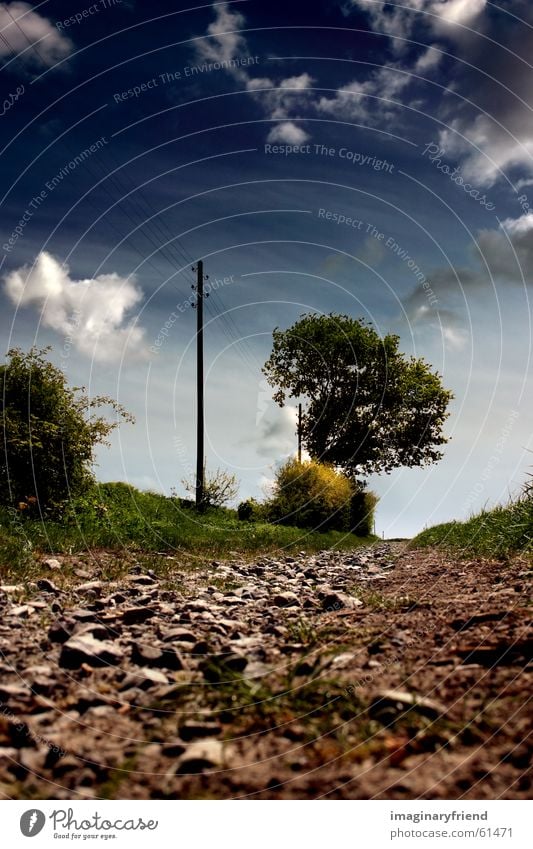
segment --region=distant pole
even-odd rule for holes
[[[197,266],[197,285],[196,289],[197,295],[196,303],[197,315],[197,454],[196,477],[196,507],[201,510],[204,505],[205,476],[204,463],[204,361],[203,338],[203,314],[204,284],[203,261],[199,260]]]
[[[298,410],[298,463],[301,464],[302,460],[302,405],[303,404],[299,403]]]

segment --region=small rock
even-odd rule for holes
[[[341,609],[353,609],[362,606],[362,602],[358,599],[345,593],[333,592],[325,595],[321,602],[322,610],[325,612],[332,612]]]
[[[163,744],[162,749],[162,754],[166,757],[178,757],[182,755],[185,751],[186,747],[183,742],[179,739],[170,739]]]
[[[123,654],[122,650],[112,643],[98,640],[90,635],[72,636],[65,644],[63,644],[59,660],[59,666],[70,669],[79,669],[83,663],[93,667],[98,667],[110,665],[116,665],[122,660]]]
[[[37,588],[43,592],[51,593],[58,596],[61,592],[57,586],[49,579],[41,579],[37,581]]]
[[[289,592],[285,592],[276,594],[272,600],[272,605],[279,607],[288,607],[295,606],[300,607],[301,605],[300,601],[296,593],[288,591]]]
[[[75,592],[83,594],[87,594],[91,595],[100,596],[104,588],[104,584],[100,581],[91,581],[86,583],[82,584],[75,588]]]
[[[221,729],[218,723],[210,722],[197,722],[191,720],[184,723],[179,729],[180,738],[186,742],[196,739],[217,736],[221,733]]]
[[[199,773],[207,769],[220,768],[223,763],[223,748],[220,742],[212,740],[208,740],[191,743],[180,758],[176,768],[176,774],[194,774]]]
[[[131,659],[133,663],[142,667],[163,668],[169,669],[173,671],[178,671],[183,669],[185,665],[181,656],[175,649],[162,649],[157,647],[139,643],[135,643],[132,647]]]
[[[152,577],[146,574],[140,574],[136,575],[132,575],[128,576],[128,581],[136,585],[143,586],[153,585],[157,582]]]
[[[190,630],[183,628],[175,628],[170,631],[164,632],[160,632],[164,642],[171,641],[187,642],[196,643],[198,638]]]
[[[9,612],[11,615],[15,616],[20,619],[26,619],[34,611],[27,605],[22,605],[20,606],[12,607]]]
[[[75,624],[73,620],[68,620],[64,619],[62,620],[56,620],[50,627],[48,631],[48,638],[51,642],[58,643],[65,643],[72,635],[74,630]]]
[[[155,611],[150,608],[138,606],[140,607],[134,607],[128,608],[123,611],[123,622],[127,625],[140,624],[144,622],[155,615]]]
[[[145,668],[140,671],[132,672],[127,675],[123,681],[121,686],[121,690],[127,689],[131,687],[139,688],[142,690],[147,690],[157,684],[169,685],[168,678],[162,672],[149,668]]]
[[[60,561],[54,558],[50,558],[42,561],[42,566],[51,570],[57,570],[61,569],[61,565]]]
[[[368,712],[371,717],[385,724],[395,720],[401,714],[411,710],[432,720],[439,718],[446,713],[446,708],[437,702],[417,695],[401,691],[388,690],[377,694],[368,708]]]

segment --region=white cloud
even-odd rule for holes
[[[531,116],[525,115],[525,109],[518,106],[514,111],[508,103],[506,126],[486,115],[468,116],[454,119],[450,124],[450,128],[442,131],[439,135],[439,141],[442,148],[451,155],[462,159],[461,169],[465,177],[483,186],[493,185],[507,169],[519,166],[525,167],[530,172],[533,167],[533,123]]]
[[[278,128],[273,128],[268,137],[270,141],[275,140],[299,145],[309,138],[306,132],[290,121],[290,117],[300,117],[294,114],[311,103],[310,89],[314,81],[309,74],[304,73],[276,81],[268,77],[252,77],[244,67],[231,66],[226,69],[237,81],[244,85],[250,95],[263,109],[268,119],[282,121]],[[215,62],[229,62],[234,59],[250,57],[246,40],[238,31],[246,22],[242,14],[229,10],[227,3],[214,7],[215,19],[208,27],[208,34],[213,37],[200,42],[197,51],[200,59]]]
[[[464,40],[469,34],[467,27],[474,26],[486,7],[486,0],[405,0],[399,5],[373,0],[351,0],[351,5],[367,13],[373,30],[390,36],[393,40],[393,48],[398,52],[405,50],[416,26],[424,26],[436,34],[457,40]]]
[[[367,80],[362,82],[354,81],[339,89],[333,97],[321,97],[318,102],[317,107],[320,112],[355,121],[366,120],[373,116],[382,120],[393,110],[402,106],[398,101],[398,95],[412,81],[409,73],[403,73],[395,66],[381,68],[373,73]]]
[[[69,55],[73,48],[73,44],[67,37],[60,33],[50,21],[34,11],[30,5],[24,2],[14,2],[0,5],[0,31],[2,35],[0,42],[0,59],[8,59],[18,54],[23,54],[18,58],[28,64],[50,66]],[[36,46],[29,50],[29,43]]]
[[[256,432],[251,440],[256,447],[256,451],[259,456],[271,459],[272,457],[285,458],[293,454],[296,449],[297,408],[289,405],[279,408],[273,401],[267,408],[256,428]]]
[[[292,145],[300,145],[306,142],[310,137],[303,129],[291,121],[285,121],[274,126],[271,130],[267,138],[267,142],[277,142],[286,143]]]
[[[507,219],[503,221],[500,230],[482,230],[478,235],[479,248],[493,275],[511,282],[533,285],[533,213],[528,213],[516,219]]]
[[[431,45],[419,56],[415,63],[414,70],[418,73],[423,73],[432,70],[438,66],[443,58],[443,54],[439,49],[435,49],[437,45]]]
[[[147,350],[144,344],[144,330],[126,318],[127,313],[142,300],[142,292],[131,278],[125,278],[115,273],[99,275],[93,279],[76,280],[71,278],[68,268],[47,252],[41,252],[32,267],[24,266],[8,274],[5,278],[5,290],[12,301],[19,306],[33,306],[41,309],[41,319],[44,325],[69,338],[73,346],[81,352],[100,361],[116,360],[125,355],[131,358],[146,358]]]
[[[485,9],[487,4],[486,0],[445,0],[445,2],[439,1],[430,3],[430,10],[432,14],[437,16],[438,20],[433,22],[432,25],[437,31],[442,30],[448,34],[455,34],[458,32],[452,27],[463,26],[468,26],[474,23]]]
[[[245,18],[237,11],[230,10],[227,3],[221,3],[215,9],[216,15],[215,19],[208,27],[207,32],[209,37],[199,42],[197,49],[200,58],[213,62],[226,62],[234,58],[238,55],[247,55],[246,41],[239,31],[245,24]],[[233,72],[240,73],[240,68],[234,68]]]

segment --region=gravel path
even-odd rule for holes
[[[0,790],[4,797],[23,799],[144,798],[524,798],[530,796],[532,639],[530,598],[531,567],[523,562],[455,561],[433,551],[413,552],[394,542],[356,551],[216,563],[200,570],[180,569],[177,559],[160,556],[148,565],[125,559],[108,551],[44,561],[40,579],[28,587],[0,587]]]

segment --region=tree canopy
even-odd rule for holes
[[[80,492],[93,478],[92,469],[95,447],[105,442],[108,435],[122,420],[133,420],[120,404],[105,396],[89,398],[83,388],[68,387],[64,372],[47,360],[48,348],[40,350],[33,348],[27,353],[15,348],[8,351],[6,363],[0,365],[0,422],[3,444],[0,459],[0,503],[11,505],[37,505],[40,510],[59,505]],[[116,421],[111,421],[91,411],[108,404],[116,414]]]
[[[275,389],[274,400],[283,407],[288,398],[304,398],[307,402],[302,421],[302,441],[313,458],[340,467],[352,477],[379,472],[389,472],[399,466],[415,467],[432,463],[443,457],[440,447],[448,441],[442,431],[452,393],[443,387],[440,376],[422,359],[406,356],[399,351],[399,337],[392,334],[381,337],[369,323],[344,315],[326,315],[306,314],[287,330],[274,329],[272,353],[262,369],[269,383]]]

